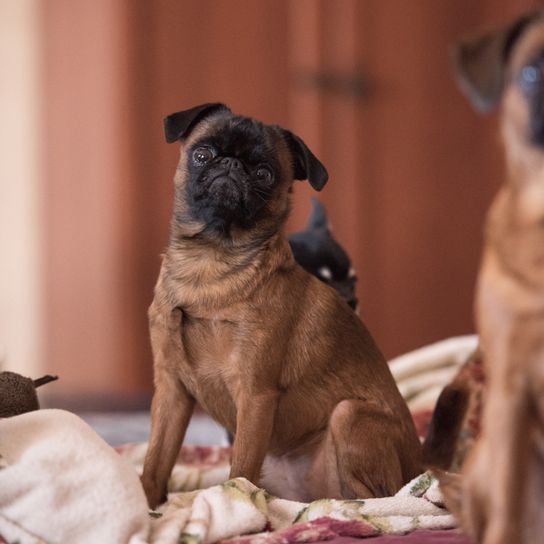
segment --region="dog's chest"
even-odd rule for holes
[[[181,378],[190,392],[209,413],[229,428],[229,420],[234,419],[234,405],[240,385],[240,359],[241,347],[238,339],[240,324],[220,316],[198,317],[189,315],[184,317],[184,322],[181,334],[186,356],[186,361],[180,369]]]

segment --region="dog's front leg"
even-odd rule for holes
[[[260,474],[263,462],[268,449],[272,433],[279,395],[277,391],[258,392],[244,391],[240,396],[237,403],[237,412],[236,433],[233,448],[230,478],[245,477],[253,483],[259,485]]]
[[[142,477],[142,482],[150,507],[154,508],[166,499],[167,482],[180,449],[194,406],[195,401],[189,394],[179,377],[179,366],[184,356],[180,333],[181,321],[181,313],[178,309],[165,313],[157,311],[153,305],[150,309],[150,325],[151,339],[154,361],[154,392],[151,409],[151,434]]]

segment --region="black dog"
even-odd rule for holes
[[[356,283],[357,279],[349,257],[343,248],[332,235],[325,209],[317,199],[312,198],[313,211],[305,230],[292,234],[289,238],[289,243],[296,261],[307,271],[325,283],[336,289],[352,309],[356,310],[358,301],[355,292]]]

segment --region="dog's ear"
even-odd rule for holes
[[[164,119],[165,138],[168,144],[186,138],[194,127],[202,120],[208,116],[220,110],[224,110],[230,113],[230,109],[225,105],[221,103],[208,103],[186,110],[174,113]]]
[[[321,191],[327,182],[328,178],[328,173],[324,166],[315,156],[303,141],[303,140],[286,129],[282,129],[283,135],[289,147],[293,158],[294,178],[298,180],[308,180],[312,187],[317,191]]]
[[[323,229],[328,230],[328,220],[327,216],[326,211],[322,203],[321,203],[317,198],[313,197],[311,198],[313,210],[305,230],[318,230]]]
[[[493,30],[461,39],[451,50],[452,58],[460,88],[468,97],[476,109],[483,113],[491,112],[497,107],[503,91],[505,80],[505,72],[511,51],[516,41],[525,29],[528,24],[536,18],[538,14],[534,13],[517,19],[506,26]]]

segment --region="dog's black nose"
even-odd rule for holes
[[[221,160],[221,165],[230,170],[241,170],[242,166],[241,162],[237,159],[232,157],[226,157]]]

